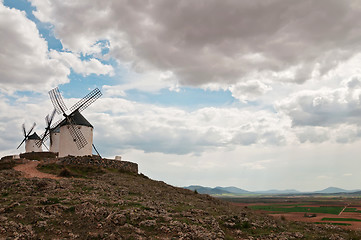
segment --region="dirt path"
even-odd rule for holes
[[[338,215],[340,216],[344,211],[350,204],[347,204]]]
[[[18,165],[13,168],[17,171],[18,171],[22,172],[24,177],[27,178],[34,178],[32,177],[42,178],[59,179],[61,178],[54,175],[41,172],[36,169],[36,168],[39,163],[38,161],[30,161],[27,163]]]

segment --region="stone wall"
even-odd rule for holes
[[[49,152],[26,152],[28,153],[24,153],[20,154],[20,158],[25,158],[31,160],[41,160],[45,158],[55,158],[57,155],[57,153]]]
[[[98,156],[92,155],[94,156],[69,156],[61,158],[58,159],[59,162],[63,164],[70,165],[78,165],[93,166],[97,166],[107,168],[112,168],[119,169],[125,171],[134,173],[138,173],[138,164],[126,161],[120,161],[118,160],[101,158]]]

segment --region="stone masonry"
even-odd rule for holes
[[[119,169],[125,171],[134,173],[138,173],[138,164],[132,162],[117,160],[111,159],[101,158],[98,156],[92,155],[94,156],[69,156],[61,158],[58,159],[59,162],[66,165],[76,165],[91,166],[95,166],[107,168],[112,168]]]

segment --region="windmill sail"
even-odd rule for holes
[[[31,133],[35,127],[36,125],[35,121],[33,124],[33,125],[28,132],[26,132],[25,125],[25,124],[22,125],[23,135],[24,133],[24,138],[17,148],[18,150],[22,144],[28,139]]]
[[[53,119],[55,115],[56,109],[54,109],[49,118],[49,115],[46,116],[45,119],[46,126],[45,131],[40,137],[40,140],[36,142],[37,146],[40,147],[43,143],[45,147],[45,145],[44,143],[48,138],[50,134],[51,130],[51,126]]]
[[[55,88],[49,91],[49,95],[53,104],[54,108],[55,108],[57,113],[60,114],[65,114],[65,110],[66,112],[68,110],[65,104],[58,88],[58,87]]]
[[[102,94],[98,88],[97,88],[92,91],[79,101],[70,108],[71,112],[68,116],[66,113],[67,108],[63,100],[58,88],[55,88],[49,91],[49,95],[56,111],[58,114],[62,114],[65,118],[60,122],[53,127],[57,128],[63,125],[68,125],[68,129],[71,136],[78,149],[79,150],[88,144],[88,142],[84,136],[81,130],[76,127],[77,124],[75,123],[74,118],[77,114],[84,110],[88,107],[99,98]]]
[[[81,112],[89,106],[99,98],[103,95],[102,94],[98,88],[96,88],[75,104],[69,109],[73,112],[77,110],[80,112]]]

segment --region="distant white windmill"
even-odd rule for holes
[[[70,114],[66,114],[67,108],[57,87],[48,92],[52,102],[57,113],[63,115],[64,119],[49,127],[53,118],[48,118],[48,127],[43,136],[41,141],[37,144],[39,145],[50,136],[50,150],[59,153],[58,157],[64,157],[69,155],[74,156],[81,156],[92,155],[92,147],[94,147],[95,151],[99,154],[93,143],[93,127],[84,117],[80,112],[84,110],[99,98],[102,94],[98,88],[95,89],[75,104],[70,108],[71,112]]]
[[[41,143],[39,146],[37,143],[40,139],[41,140],[35,131],[33,134],[31,134],[36,125],[36,123],[34,123],[32,127],[31,127],[29,131],[26,131],[25,126],[25,124],[22,125],[23,135],[24,133],[24,138],[17,148],[18,150],[25,141],[25,152],[42,152],[42,147]]]
[[[54,118],[56,112],[55,108],[49,117],[49,113],[45,118],[45,120],[46,126],[45,131],[40,137],[41,140],[37,142],[38,147],[39,146],[42,144],[50,137],[50,152],[58,153],[59,151],[59,128],[55,129],[52,126],[52,122]],[[60,122],[59,120],[58,122],[54,124],[54,126],[58,125]]]

